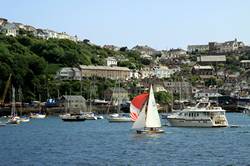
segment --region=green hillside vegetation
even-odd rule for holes
[[[62,81],[54,80],[54,74],[62,67],[79,67],[79,65],[104,65],[104,60],[109,56],[119,56],[126,60],[120,62],[118,66],[125,66],[134,69],[139,68],[143,65],[140,62],[139,53],[132,51],[127,51],[125,50],[116,52],[111,50],[105,49],[95,45],[89,44],[85,42],[80,42],[76,43],[72,41],[64,39],[53,39],[45,40],[36,38],[29,34],[23,32],[18,37],[11,37],[0,34],[0,96],[2,96],[6,81],[11,73],[12,75],[12,84],[17,88],[21,87],[26,101],[34,100],[38,100],[38,96],[41,95],[43,101],[46,99],[48,95],[51,97],[57,97],[58,89],[62,95],[63,94],[72,88],[72,94],[76,94],[80,92],[79,88],[80,84],[79,82],[71,83],[71,81]],[[112,83],[108,82],[107,84],[95,84],[98,86],[96,92],[98,97],[102,96],[101,91],[108,86],[114,86],[114,82]],[[10,90],[5,100],[10,101]],[[88,93],[84,88],[83,93],[86,98]],[[82,84],[87,84],[89,80],[84,80]]]

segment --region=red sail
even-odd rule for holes
[[[130,116],[133,121],[137,121],[136,120],[138,117],[139,113],[142,108],[144,104],[147,100],[149,96],[149,94],[148,93],[145,93],[141,94],[135,97],[134,98],[131,102],[130,109]]]

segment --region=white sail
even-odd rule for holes
[[[160,118],[157,107],[153,91],[152,86],[152,84],[150,88],[150,93],[149,95],[147,111],[146,120],[146,127],[150,128],[161,127],[161,123]]]
[[[144,104],[144,105],[140,113],[139,114],[139,115],[137,119],[134,123],[132,127],[132,129],[141,129],[145,127],[146,115],[145,110],[146,112],[146,105],[148,104]]]

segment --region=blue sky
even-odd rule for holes
[[[108,44],[113,44],[119,46],[127,46],[130,48],[136,45],[148,45],[157,49],[184,48],[189,44],[205,44],[209,41],[215,41],[222,42],[226,40],[232,40],[236,38],[248,44],[250,43],[249,33],[250,31],[250,23],[249,19],[250,13],[250,1],[246,0],[38,0],[6,0],[1,2],[0,16],[16,22],[32,25],[38,28],[48,28],[60,32],[66,32],[72,35],[77,35],[82,39],[88,38],[94,43],[101,45]]]

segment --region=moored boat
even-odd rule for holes
[[[15,103],[15,88],[16,87],[12,86],[12,96],[11,111],[11,115],[7,122],[9,124],[19,124],[20,122],[20,117],[18,116],[17,115]]]
[[[63,121],[73,122],[74,121],[85,121],[86,119],[84,115],[82,114],[64,114],[66,115],[62,115],[60,116]]]
[[[108,121],[112,123],[113,122],[132,122],[132,121],[128,114],[122,113],[117,113],[113,114],[110,114],[107,118]]]
[[[225,114],[225,110],[218,106],[213,106],[210,101],[206,100],[201,100],[201,101],[197,103],[195,107],[188,108],[176,113],[170,114],[172,115],[167,116],[167,119],[171,126],[176,127],[226,127],[228,126],[228,122]]]
[[[30,116],[30,118],[38,119],[42,119],[47,117],[46,116],[45,114],[36,113],[32,113]]]

